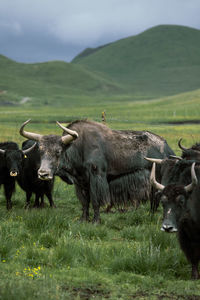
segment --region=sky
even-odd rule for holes
[[[61,60],[69,62],[78,54],[86,48],[93,48],[131,36],[136,35],[152,27],[163,24],[182,25],[200,29],[200,0],[0,0],[0,54],[4,55],[16,61],[30,63],[57,60]]]

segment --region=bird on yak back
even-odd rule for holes
[[[164,158],[174,154],[174,153],[163,138],[157,135],[147,131],[115,130],[110,129],[104,124],[91,121],[77,121],[73,122],[66,127],[57,122],[58,126],[63,130],[63,136],[51,135],[43,135],[25,131],[24,128],[30,120],[28,120],[21,125],[20,134],[26,138],[34,140],[38,142],[41,160],[40,166],[38,170],[38,177],[43,180],[48,180],[52,179],[53,175],[59,175],[60,171],[63,179],[68,179],[74,183],[77,196],[81,203],[83,212],[81,219],[89,221],[89,205],[92,204],[94,213],[93,222],[100,222],[100,217],[99,210],[101,205],[110,204],[119,205],[130,202],[134,204],[142,202],[152,198],[152,190],[150,184],[149,177],[151,169],[151,164],[144,159],[144,156],[152,156],[160,158]]]

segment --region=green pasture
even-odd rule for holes
[[[2,189],[0,193],[0,299],[6,300],[27,299],[157,299],[200,299],[200,281],[190,281],[190,267],[185,257],[179,248],[176,235],[161,232],[162,211],[160,207],[158,211],[153,217],[149,212],[149,203],[143,204],[135,211],[131,206],[123,213],[114,208],[112,213],[106,214],[103,207],[101,213],[102,222],[99,226],[91,223],[80,223],[81,206],[75,195],[73,186],[69,186],[56,177],[54,192],[55,209],[50,209],[46,198],[46,208],[24,210],[25,194],[18,186],[13,197],[13,211],[7,211]],[[125,100],[113,98],[89,100],[82,102],[80,97],[73,101],[68,97],[65,104],[52,107],[47,105],[38,107],[30,103],[16,107],[4,106],[0,107],[0,141],[13,140],[20,144],[24,139],[18,133],[21,123],[30,118],[32,122],[27,125],[27,130],[45,134],[62,134],[61,129],[55,124],[56,120],[66,123],[76,119],[88,118],[92,120],[101,121],[101,112],[106,109],[107,125],[114,129],[149,130],[163,136],[176,153],[181,155],[177,145],[179,138],[183,137],[183,144],[187,147],[199,141],[200,124],[175,124],[176,122],[200,120],[200,89],[191,93],[187,93],[167,98],[145,101],[132,101],[128,96]]]

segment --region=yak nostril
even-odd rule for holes
[[[48,180],[52,179],[52,176],[46,171],[40,170],[39,172],[38,170],[38,175],[39,179],[44,180]]]
[[[161,229],[162,231],[169,232],[176,232],[177,230],[177,228],[172,225],[163,225]]]

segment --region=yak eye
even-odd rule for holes
[[[56,151],[56,156],[60,156],[61,152],[61,150],[59,149],[57,150]]]
[[[176,201],[178,205],[182,207],[184,205],[185,201],[185,197],[182,195],[180,195],[176,197]]]
[[[162,195],[160,201],[162,205],[166,205],[165,204],[167,201],[167,197],[164,195]]]

